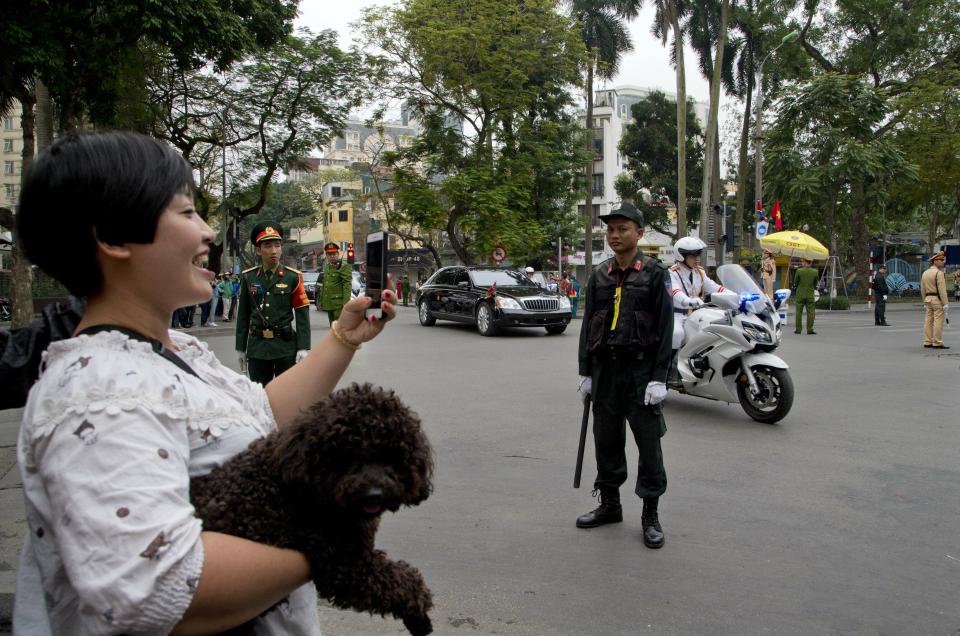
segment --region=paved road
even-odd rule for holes
[[[873,328],[872,315],[862,311],[821,313],[815,336],[789,334],[780,352],[791,366],[797,394],[793,413],[775,426],[753,423],[738,407],[670,395],[664,450],[670,485],[660,507],[668,544],[658,552],[642,547],[639,502],[626,497],[624,524],[585,531],[574,528],[574,518],[594,506],[589,491],[594,462],[586,461],[584,488],[571,489],[579,420],[576,386],[576,331],[555,337],[533,329],[488,340],[466,326],[443,324],[423,329],[410,309],[358,355],[345,380],[373,382],[395,388],[422,417],[437,454],[436,491],[424,505],[385,518],[379,539],[382,548],[421,567],[436,596],[436,634],[789,634],[892,633],[954,634],[960,630],[960,458],[960,396],[960,324],[947,331],[948,356],[920,348],[921,313],[893,306],[887,311],[892,328]],[[11,573],[23,521],[14,469],[0,483],[3,512],[0,583]],[[323,608],[325,634],[403,634],[398,622]],[[207,340],[226,363],[235,364],[231,336],[222,329],[207,331]],[[0,444],[11,444],[15,424],[0,424]],[[313,312],[315,339],[325,336],[327,322]],[[8,471],[11,448],[3,447],[3,471]]]

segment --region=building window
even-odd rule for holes
[[[16,186],[12,184],[5,184],[4,189],[5,187],[5,196],[8,201],[13,201],[16,197]]]
[[[340,211],[339,209],[339,221],[342,222],[347,222],[349,217],[349,211],[345,209],[341,209]]]
[[[347,133],[346,138],[346,146],[348,151],[360,151],[360,136],[359,132],[352,131]]]
[[[593,140],[594,156],[594,161],[603,161],[603,156],[604,145],[603,142],[603,128],[594,128]]]
[[[592,204],[592,225],[599,225],[600,205],[598,204]],[[583,204],[579,204],[578,207],[578,215],[582,218],[584,214],[584,210],[585,208]]]
[[[604,196],[604,177],[603,173],[593,174],[592,195],[596,197],[599,196],[601,197]]]
[[[15,168],[14,161],[4,161],[4,175],[15,175]]]
[[[331,197],[338,197],[342,196],[342,191],[341,186],[331,186]]]
[[[625,104],[620,104],[620,117],[625,119],[627,116],[628,112],[627,105]]]
[[[5,116],[4,119],[4,129],[10,130],[14,129],[14,121],[13,117],[9,116]]]
[[[6,153],[10,153],[14,152],[14,139],[4,139],[4,144],[3,151]]]

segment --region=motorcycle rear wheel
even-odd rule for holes
[[[751,394],[749,385],[742,373],[737,382],[737,392],[740,404],[748,416],[759,422],[772,424],[784,419],[791,409],[794,397],[794,387],[788,370],[772,367],[758,365],[751,368],[760,390],[756,396]]]

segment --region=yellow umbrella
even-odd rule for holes
[[[775,254],[812,260],[820,260],[828,258],[830,252],[819,241],[804,233],[797,231],[782,231],[771,234],[760,239],[760,247],[768,249]]]

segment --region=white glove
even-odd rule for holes
[[[667,395],[667,388],[664,382],[650,381],[647,385],[644,398],[644,404],[653,406],[662,403],[665,399]]]
[[[703,306],[704,304],[703,300],[698,297],[694,297],[689,299],[688,307],[695,309]]]
[[[948,310],[950,304],[946,303],[944,304],[943,305],[943,310]]]
[[[887,295],[883,295],[883,300],[886,301],[888,297]]]
[[[306,358],[309,353],[309,350],[298,350],[296,354],[296,362],[297,364],[301,362]]]
[[[246,357],[244,352],[238,352],[238,359],[241,371],[241,373],[247,373],[247,362]]]
[[[591,394],[592,390],[592,380],[590,376],[580,376],[580,381],[578,389],[580,393],[581,398],[584,402],[588,399]]]

